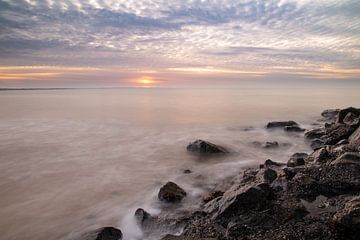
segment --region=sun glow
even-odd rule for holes
[[[156,83],[154,79],[149,77],[143,77],[139,79],[138,79],[135,81],[136,83],[144,86],[148,86],[152,85]]]

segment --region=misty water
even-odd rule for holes
[[[141,207],[155,215],[159,213],[163,206],[157,199],[158,189],[169,180],[174,181],[186,190],[189,195],[173,211],[194,208],[203,194],[218,181],[239,172],[247,166],[256,166],[269,158],[285,162],[291,154],[298,151],[311,152],[300,134],[288,134],[282,131],[268,131],[263,127],[270,120],[295,120],[308,129],[318,119],[321,111],[327,108],[339,108],[358,104],[360,100],[359,89],[187,89],[125,88],[121,89],[45,90],[39,91],[0,91],[0,238],[4,240],[25,239],[29,240],[74,239],[84,232],[104,226],[114,226],[122,229],[126,240],[146,239],[136,225],[132,216],[137,208]],[[197,139],[204,139],[229,148],[233,154],[223,157],[205,159],[186,153],[186,144]],[[289,144],[272,150],[258,149],[251,141],[276,141]],[[184,174],[183,169],[191,169],[192,174]]]

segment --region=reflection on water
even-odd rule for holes
[[[157,189],[166,181],[173,180],[186,189],[189,194],[184,203],[185,207],[191,206],[193,201],[219,179],[239,171],[244,166],[257,164],[269,158],[279,161],[286,161],[289,155],[295,151],[310,151],[302,138],[296,135],[288,135],[280,131],[268,132],[261,127],[269,120],[281,119],[292,119],[304,124],[310,123],[322,109],[348,106],[359,102],[360,98],[356,90],[318,90],[214,89],[118,89],[114,90],[14,91],[0,93],[0,216],[1,239],[19,239],[25,236],[27,240],[58,239],[71,238],[86,230],[108,225],[119,226],[124,232],[128,240],[140,235],[128,214],[138,207],[144,207],[155,213],[160,210],[156,200]],[[185,146],[198,137],[229,147],[234,153],[227,157],[205,160],[186,154]],[[259,150],[249,143],[253,141],[269,141],[292,143],[279,149]],[[181,172],[185,169],[190,169],[194,172],[186,176]],[[246,126],[256,126],[248,131],[242,131]]]

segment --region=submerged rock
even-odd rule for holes
[[[195,153],[204,154],[215,154],[220,153],[225,154],[223,153],[228,153],[228,150],[223,147],[214,144],[206,141],[200,140],[196,140],[188,145],[187,147],[187,151]]]
[[[303,132],[306,130],[302,128],[301,128],[298,126],[285,126],[284,129],[286,132]]]
[[[294,121],[288,120],[290,121],[277,121],[269,122],[266,127],[266,128],[270,129],[268,128],[283,128],[289,126],[290,126],[294,127],[299,125]]]
[[[152,216],[147,212],[143,209],[142,208],[138,208],[135,212],[134,216],[135,216],[136,221],[140,224],[141,224],[145,221],[152,218]]]
[[[175,183],[171,182],[167,182],[163,187],[161,187],[159,192],[158,195],[159,200],[162,201],[172,203],[179,202],[186,196],[186,192]]]

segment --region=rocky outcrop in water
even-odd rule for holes
[[[277,121],[269,122],[266,126],[266,128],[270,129],[273,128],[277,128],[294,127],[298,127],[298,124],[294,121],[291,120],[287,121]]]
[[[228,150],[223,147],[220,146],[203,140],[196,140],[188,145],[186,149],[188,149],[186,150],[193,153],[204,154],[223,154],[228,153]]]
[[[118,229],[113,227],[104,227],[85,234],[77,239],[80,240],[122,240],[123,235],[122,234],[121,230]]]
[[[158,195],[159,200],[162,201],[170,203],[174,203],[179,202],[186,196],[186,192],[175,183],[171,182],[167,182],[165,185],[160,188]]]

